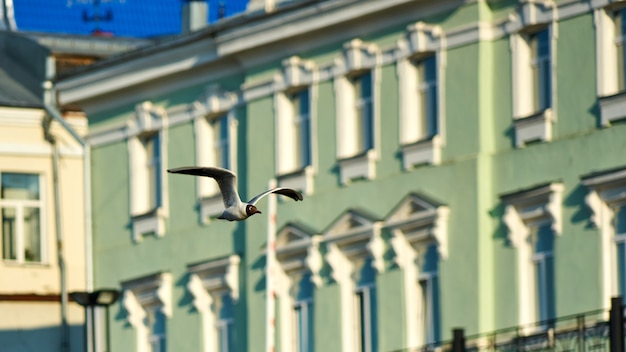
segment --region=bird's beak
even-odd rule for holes
[[[262,212],[261,211],[257,209],[255,213],[262,214]]]

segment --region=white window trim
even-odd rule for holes
[[[275,284],[277,293],[280,298],[279,317],[281,322],[279,336],[281,351],[287,352],[298,351],[296,343],[296,331],[297,323],[294,319],[293,309],[300,301],[296,301],[290,291],[293,286],[300,282],[294,282],[294,277],[299,277],[308,270],[311,274],[311,281],[315,287],[320,287],[322,283],[320,272],[323,265],[323,260],[319,248],[321,236],[306,230],[295,224],[287,224],[282,230],[277,233],[277,246],[276,251],[277,267],[274,271],[276,280]],[[290,238],[299,238],[295,240],[287,240]],[[282,242],[281,238],[286,240]]]
[[[199,264],[193,265],[188,267],[190,278],[187,287],[194,297],[193,304],[201,316],[203,337],[203,352],[219,352],[218,340],[219,341],[217,326],[220,323],[219,314],[212,309],[212,307],[217,295],[226,293],[230,295],[235,303],[239,297],[239,273],[240,257],[237,255],[231,255],[227,257]]]
[[[313,194],[313,180],[317,163],[317,126],[316,122],[318,81],[319,72],[313,62],[301,59],[295,55],[283,61],[281,73],[276,76],[275,83],[274,104],[276,120],[276,170],[279,186],[297,189],[306,194]],[[293,149],[281,147],[286,144],[285,139],[290,133],[283,131],[284,126],[290,122],[292,111],[292,106],[288,96],[289,92],[298,89],[307,89],[309,94],[309,110],[311,164],[301,169],[294,169],[290,164],[284,165],[289,161],[293,160]]]
[[[194,110],[194,131],[196,142],[196,164],[200,166],[214,166],[214,161],[211,154],[212,148],[211,144],[209,120],[213,117],[226,116],[228,127],[229,148],[228,161],[231,170],[236,173],[237,141],[237,129],[238,123],[233,110],[237,100],[235,94],[222,90],[218,85],[211,85],[206,88],[205,93],[193,104]],[[210,178],[202,177],[196,177],[197,189],[197,197],[200,210],[200,222],[204,224],[208,223],[211,217],[215,217],[221,214],[224,206],[220,192],[216,182]]]
[[[130,324],[136,331],[136,352],[150,352],[151,348],[149,343],[150,327],[146,326],[144,321],[147,316],[147,309],[153,309],[160,310],[167,318],[171,318],[172,314],[172,294],[171,290],[173,281],[171,273],[161,273],[122,283],[123,291],[123,305],[127,312],[127,319]]]
[[[420,250],[435,241],[440,259],[447,259],[448,255],[448,248],[447,248],[449,208],[418,194],[411,194],[402,201],[388,217],[384,226],[392,232],[390,243],[395,253],[395,261],[403,271],[406,320],[405,326],[406,346],[413,347],[422,346],[427,343],[427,337],[415,333],[425,330],[420,319],[420,313],[423,308],[419,299],[421,291],[418,280],[425,274],[420,272],[418,263]],[[415,205],[423,209],[419,211],[413,211]]]
[[[517,252],[518,304],[518,325],[526,326],[537,321],[535,284],[533,272],[534,268],[531,264],[533,252],[532,244],[528,239],[531,229],[546,223],[550,223],[554,234],[558,236],[562,234],[562,200],[564,189],[563,185],[558,183],[544,185],[506,195],[500,196],[505,206],[505,212],[503,216],[503,220],[508,229],[508,239]]]
[[[601,257],[602,265],[602,298],[600,303],[602,307],[610,308],[610,298],[619,294],[619,290],[617,278],[618,274],[616,250],[615,249],[616,242],[615,231],[612,221],[615,215],[612,207],[617,206],[626,206],[626,169],[618,169],[620,170],[609,171],[582,177],[582,184],[589,188],[590,191],[585,198],[586,203],[592,211],[591,222],[600,230],[602,253],[605,254]]]
[[[409,169],[416,165],[423,164],[439,164],[441,160],[441,150],[445,143],[445,78],[446,56],[446,36],[440,26],[433,26],[420,21],[407,27],[407,31],[397,42],[397,72],[400,88],[399,92],[400,114],[400,147],[402,152],[404,169]],[[439,130],[438,134],[429,139],[420,139],[420,134],[417,130],[419,123],[416,118],[420,112],[419,101],[414,95],[417,90],[417,71],[410,59],[423,54],[432,54],[436,56],[437,78],[437,122]]]
[[[344,214],[323,234],[323,241],[326,245],[327,251],[325,257],[332,270],[332,278],[340,285],[341,315],[341,343],[343,351],[356,351],[357,332],[355,329],[354,294],[357,287],[353,277],[354,271],[359,268],[354,268],[354,259],[371,256],[374,269],[379,273],[384,272],[384,262],[383,255],[385,246],[381,234],[382,223],[355,210],[349,210]],[[359,224],[354,227],[350,227],[350,223]]]
[[[168,122],[165,110],[155,107],[147,101],[136,106],[135,118],[127,122],[128,145],[130,178],[130,203],[132,226],[132,234],[134,242],[141,242],[143,234],[153,232],[158,238],[165,235],[165,220],[168,215],[168,200],[167,183],[165,173],[167,166],[167,130]],[[149,190],[145,190],[141,185],[146,185],[144,174],[138,167],[145,165],[145,151],[141,141],[141,133],[152,132],[159,134],[161,156],[160,167],[161,189],[161,205],[155,209],[147,209],[145,204]],[[157,119],[152,118],[156,115]]]
[[[382,56],[378,47],[373,44],[365,43],[359,39],[354,39],[344,44],[342,54],[335,59],[333,68],[337,130],[336,134],[337,150],[337,156],[341,177],[341,184],[348,184],[351,180],[360,178],[371,179],[375,178],[375,163],[380,152],[380,88]],[[352,131],[350,127],[354,119],[353,107],[354,101],[352,94],[352,85],[348,77],[362,71],[371,71],[372,83],[372,107],[374,147],[362,153],[353,150],[355,142],[351,136]]]
[[[2,170],[0,173],[0,178],[2,173],[37,174],[39,182],[39,200],[22,200],[0,199],[0,213],[4,206],[9,206],[19,208],[34,205],[38,207],[40,212],[40,241],[41,261],[37,262],[26,262],[24,258],[23,243],[23,229],[17,229],[18,235],[16,240],[17,251],[16,260],[5,259],[1,259],[4,263],[9,264],[15,263],[21,265],[45,265],[49,264],[49,257],[48,253],[49,247],[49,234],[47,230],[46,203],[46,187],[45,189],[46,181],[45,176],[41,173],[34,171],[20,171]],[[21,222],[23,223],[23,213]],[[0,235],[0,241],[2,241],[2,237]]]
[[[508,29],[511,33],[510,38],[510,45],[512,61],[512,86],[513,120],[515,131],[515,143],[518,148],[525,146],[527,142],[538,141],[550,141],[552,137],[552,124],[556,122],[557,112],[557,102],[556,98],[557,86],[556,74],[557,70],[556,62],[558,30],[558,12],[555,4],[551,1],[526,1],[514,12],[509,16]],[[533,89],[529,72],[530,51],[527,39],[527,33],[543,27],[548,28],[550,40],[551,85],[551,106],[543,111],[533,111]]]
[[[596,67],[597,87],[597,94],[599,102],[600,112],[600,118],[599,125],[603,127],[608,127],[614,121],[626,118],[626,92],[619,92],[618,84],[617,55],[616,48],[614,40],[615,36],[615,25],[612,13],[623,8],[624,3],[617,2],[604,7],[594,9],[594,19],[596,39],[596,53],[597,63]]]

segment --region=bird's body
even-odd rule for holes
[[[181,168],[169,169],[168,172],[175,173],[209,177],[215,179],[220,189],[224,203],[225,209],[218,219],[224,219],[230,221],[239,221],[244,220],[253,215],[260,212],[255,205],[261,198],[271,193],[283,195],[298,201],[303,199],[302,195],[298,192],[292,189],[280,187],[268,190],[256,196],[247,202],[242,202],[236,188],[236,175],[231,171],[226,169],[215,167],[179,167]]]

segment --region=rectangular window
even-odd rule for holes
[[[294,315],[296,327],[295,335],[296,339],[296,351],[301,352],[313,352],[313,313],[312,308],[313,306],[312,301],[299,301],[294,304]]]
[[[311,164],[311,133],[310,110],[310,105],[309,90],[305,89],[289,95],[292,106],[292,119],[291,123],[292,127],[292,136],[293,140],[291,144],[294,149],[294,165],[296,169],[301,169]]]
[[[20,263],[29,262],[42,262],[41,206],[40,193],[40,180],[39,175],[33,174],[9,173],[2,173],[0,188],[0,208],[2,212],[2,225],[3,259],[15,261]]]
[[[438,133],[438,107],[437,84],[437,71],[436,56],[432,55],[425,58],[417,59],[413,61],[417,71],[417,96],[419,101],[420,107],[419,115],[420,139],[426,139],[435,135]]]
[[[163,312],[159,309],[147,309],[146,324],[148,327],[150,332],[149,337],[149,345],[151,348],[151,352],[166,352],[166,317]]]
[[[354,91],[354,127],[357,155],[374,147],[374,138],[373,99],[372,73],[368,72],[350,78]]]
[[[440,340],[440,318],[439,295],[438,270],[439,255],[436,244],[429,244],[425,249],[423,260],[420,270],[419,283],[421,294],[421,303],[422,309],[420,318],[421,332],[425,344],[432,344]]]
[[[546,327],[553,323],[550,321],[555,318],[554,274],[553,252],[554,248],[554,238],[553,231],[550,223],[536,227],[534,252],[532,260],[534,265],[536,288],[536,302],[537,318],[542,322],[547,323],[542,325]]]
[[[230,169],[230,162],[229,153],[230,145],[229,136],[228,115],[223,115],[219,117],[211,119],[209,123],[212,135],[213,145],[214,165],[224,168]]]
[[[234,350],[234,331],[233,327],[234,319],[234,308],[232,299],[230,293],[223,293],[216,301],[216,311],[218,318],[216,323],[218,352],[229,352]]]
[[[545,29],[541,31],[533,33],[529,36],[529,44],[531,52],[531,74],[532,82],[534,111],[539,112],[551,107],[551,64],[550,41],[549,30]]]
[[[618,267],[617,269],[619,293],[626,301],[626,206],[622,206],[614,209],[615,213],[614,220],[613,218],[615,233],[615,238],[617,250],[617,263]]]
[[[145,149],[146,161],[148,200],[148,210],[156,209],[162,205],[161,185],[162,181],[161,176],[161,139],[159,133],[154,133],[142,138],[142,143]]]
[[[626,47],[624,44],[626,37],[626,8],[620,10],[615,13],[615,37],[614,41],[616,46],[617,59],[618,87],[618,91],[623,91],[626,89],[625,85],[626,77],[626,64],[625,57]]]
[[[376,309],[376,290],[374,286],[364,286],[356,288],[355,297],[356,308],[355,306],[356,317],[355,321],[356,325],[356,330],[358,334],[357,345],[357,351],[366,352],[372,352],[376,351],[377,343],[377,333],[376,328],[377,324]]]

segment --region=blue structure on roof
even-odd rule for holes
[[[14,1],[15,17],[18,30],[23,31],[50,32],[72,34],[94,34],[145,38],[168,35],[173,35],[181,33],[182,25],[182,10],[183,2],[187,0],[31,0]],[[205,0],[208,4],[208,20],[212,23],[223,17],[229,17],[245,11],[249,0]]]

